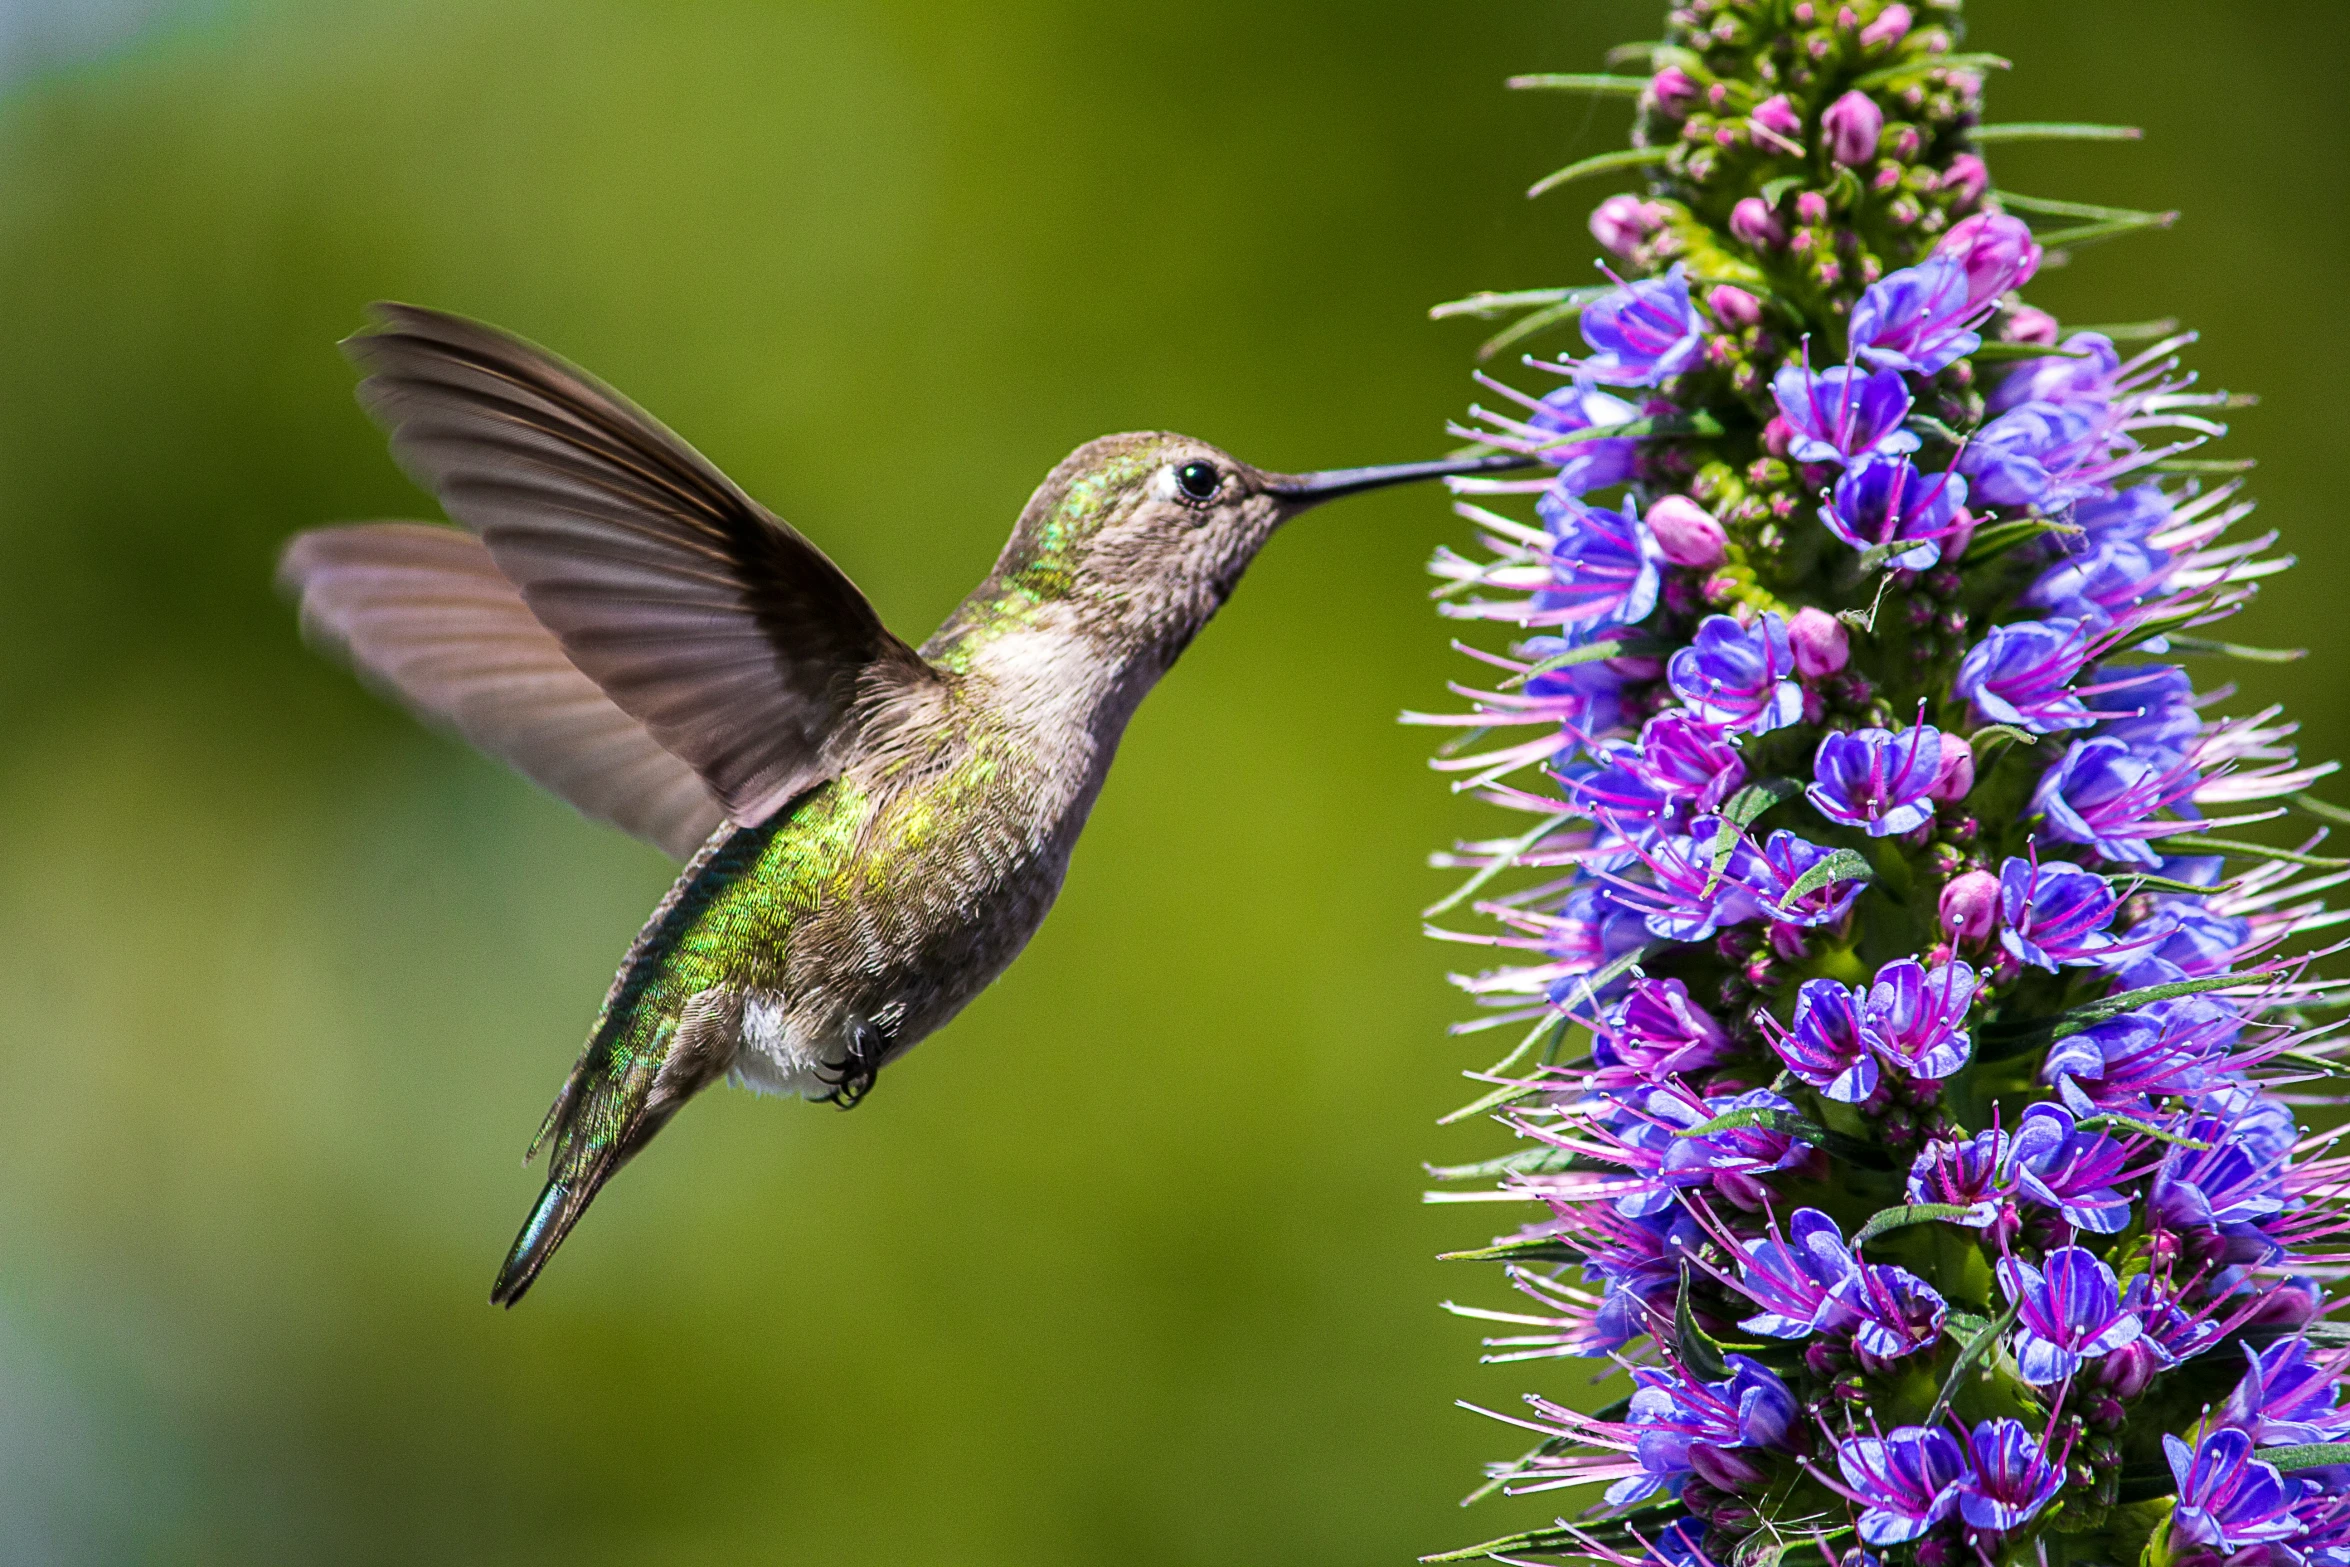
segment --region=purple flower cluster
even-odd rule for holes
[[[2282,1088],[2321,1075],[2338,1050],[2294,939],[2334,922],[2317,896],[2336,879],[2309,839],[2273,854],[2218,835],[2300,810],[2327,767],[2303,765],[2275,713],[2225,717],[2180,662],[2280,564],[2230,533],[2249,503],[2171,457],[2223,433],[2168,340],[2072,332],[2021,300],[2042,250],[1964,141],[1979,112],[1979,76],[1950,62],[1948,25],[1886,0],[1767,7],[1701,0],[1674,9],[1641,110],[1652,189],[1604,202],[1593,226],[1624,276],[1579,312],[1586,352],[1542,363],[1569,384],[1482,419],[1477,438],[1532,459],[1536,473],[1456,482],[1485,553],[1439,555],[1446,612],[1525,629],[1470,712],[1436,718],[1473,734],[1438,763],[1527,827],[1447,857],[1472,877],[1455,899],[1491,926],[1448,933],[1505,955],[1461,982],[1495,1022],[1529,1029],[1479,1101],[1523,1146],[1471,1171],[1538,1216],[1494,1245],[1533,1313],[1457,1309],[1531,1330],[1493,1343],[1501,1358],[1613,1356],[1634,1381],[1627,1405],[1599,1416],[1533,1397],[1540,1446],[1494,1472],[1508,1490],[1598,1485],[1620,1519],[1566,1526],[1519,1552],[1710,1566],[1821,1549],[1832,1567],[1933,1567],[2049,1558],[2180,1567],[2350,1567],[2350,1463],[2286,1462],[2275,1449],[2350,1442],[2340,1395],[2350,1339],[2315,1322],[2350,1251],[2350,1161],[2307,1139]]]

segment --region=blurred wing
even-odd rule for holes
[[[360,401],[390,433],[395,456],[458,520],[479,532],[497,566],[576,665],[665,748],[694,766],[739,824],[759,825],[789,800],[835,773],[859,707],[938,679],[914,651],[888,631],[856,586],[809,542],[751,500],[687,444],[608,388],[536,347],[478,323],[409,306],[380,305],[378,330],[352,338],[344,347],[365,373]]]
[[[693,768],[665,749],[575,666],[473,535],[446,526],[388,523],[317,530],[295,537],[283,555],[279,581],[299,598],[305,634],[344,653],[359,670],[423,717],[453,730],[581,810],[686,859],[723,819],[723,807]]]

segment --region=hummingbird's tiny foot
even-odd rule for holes
[[[871,1089],[877,1077],[886,1048],[886,1042],[879,1029],[865,1019],[851,1019],[846,1029],[846,1055],[838,1062],[826,1062],[817,1075],[832,1088],[820,1100],[844,1109],[853,1108]]]

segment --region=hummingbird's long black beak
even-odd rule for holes
[[[1535,458],[1505,452],[1476,457],[1323,471],[1301,475],[1267,475],[1266,492],[1305,505],[1391,486],[1438,478],[1500,473],[1536,465]]]

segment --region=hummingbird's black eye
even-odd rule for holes
[[[1222,476],[1212,464],[1196,461],[1183,465],[1176,473],[1177,485],[1185,497],[1196,502],[1205,502],[1213,498],[1221,487]]]

